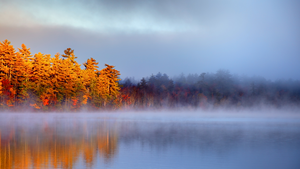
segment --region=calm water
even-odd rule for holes
[[[0,169],[21,168],[108,168],[131,169],[194,169],[204,168],[227,169],[300,169],[300,121],[298,116],[274,115],[257,116],[249,115],[245,116],[237,115],[206,115],[190,114],[126,113],[76,114],[72,113],[58,114],[1,114],[0,115]]]

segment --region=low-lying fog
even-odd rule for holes
[[[265,109],[247,109],[242,110],[234,109],[230,110],[226,109],[204,110],[199,109],[191,110],[186,109],[170,110],[147,110],[149,111],[141,110],[123,111],[91,112],[87,112],[83,111],[79,112],[33,112],[10,112],[0,113],[0,121],[19,120],[24,121],[28,121],[41,120],[50,122],[51,121],[60,119],[61,120],[75,120],[79,121],[92,120],[98,120],[105,121],[109,120],[120,121],[134,121],[169,122],[179,122],[183,123],[188,122],[210,122],[208,121],[217,122],[241,122],[260,121],[264,122],[273,121],[281,121],[300,122],[300,109],[275,109],[271,108],[269,109]]]

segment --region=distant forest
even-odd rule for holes
[[[21,110],[28,111],[63,111],[96,110],[137,109],[184,108],[201,108],[205,109],[222,107],[233,108],[246,108],[260,106],[270,106],[279,108],[286,106],[298,107],[300,104],[300,80],[281,80],[273,81],[267,80],[261,77],[252,77],[233,75],[227,70],[220,70],[215,73],[207,73],[183,75],[171,78],[168,75],[159,73],[137,81],[131,78],[119,79],[120,72],[110,65],[105,64],[106,68],[98,70],[98,64],[95,59],[91,58],[83,63],[84,69],[78,64],[73,50],[69,48],[65,50],[63,55],[58,53],[52,58],[51,55],[39,53],[32,55],[29,48],[24,45],[17,52],[7,39],[0,43],[0,111],[4,111],[8,110],[17,111]]]
[[[178,108],[182,107],[199,108],[205,108],[203,109],[220,107],[225,108],[247,108],[268,106],[278,108],[287,106],[292,107],[299,107],[300,103],[300,80],[280,80],[274,81],[266,80],[265,78],[256,76],[252,77],[233,75],[227,70],[220,69],[215,73],[190,74],[186,76],[184,74],[171,78],[168,77],[168,75],[159,73],[151,76],[147,78],[143,78],[138,82],[131,78],[127,78],[121,81],[121,91],[123,98],[123,106],[146,108],[144,107],[169,107]]]

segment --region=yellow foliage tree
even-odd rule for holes
[[[82,70],[82,83],[84,87],[84,98],[82,103],[85,104],[87,103],[87,99],[92,97],[91,96],[95,93],[92,92],[95,90],[93,90],[96,84],[97,78],[97,73],[99,72],[97,68],[98,68],[98,64],[95,59],[91,58],[92,59],[88,59],[83,65],[85,66],[85,70]]]
[[[65,58],[61,61],[61,63],[59,69],[60,74],[58,75],[60,76],[59,80],[59,84],[61,91],[64,95],[65,106],[69,107],[71,104],[72,100],[76,100],[77,100],[77,96],[79,92],[83,90],[83,87],[81,83],[80,84],[81,78],[81,71],[82,73],[80,66],[75,60],[77,58],[74,54],[74,50],[70,50],[72,49],[70,47],[63,52],[66,53],[61,56]],[[73,102],[73,106],[75,102],[73,101]]]
[[[105,64],[106,68],[102,69],[99,73],[99,75],[97,78],[97,82],[95,90],[96,90],[96,97],[100,97],[101,101],[102,99],[103,106],[106,106],[107,102],[114,100],[118,96],[120,88],[118,82],[120,79],[119,78],[120,72],[117,70],[113,68],[115,67],[107,64]]]
[[[105,77],[106,80],[107,78],[108,88],[108,92],[110,97],[114,97],[118,95],[119,93],[120,88],[118,82],[118,81],[122,80],[120,78],[119,80],[120,72],[117,70],[113,68],[115,67],[107,64],[105,64],[106,68],[105,68],[100,71],[100,76],[98,77]]]

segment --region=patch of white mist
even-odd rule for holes
[[[28,112],[12,112],[0,113],[0,122],[15,122],[15,121],[27,123],[31,123],[38,122],[36,123],[45,122],[50,123],[58,120],[67,122],[74,121],[91,121],[124,122],[128,121],[135,122],[148,122],[171,123],[251,123],[255,122],[262,123],[300,123],[300,113],[299,109],[277,109],[273,108],[257,109],[223,109],[212,109],[208,110],[198,109],[182,109],[172,110],[168,109],[158,110],[132,110],[97,112],[88,113],[88,111],[74,112],[34,112],[36,113]]]

